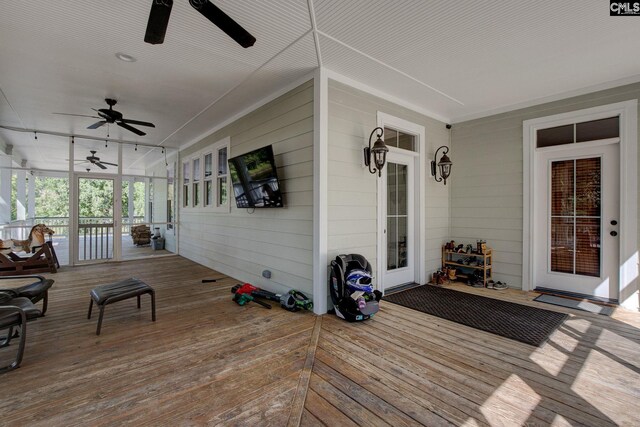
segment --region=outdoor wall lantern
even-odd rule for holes
[[[446,181],[449,176],[451,171],[452,163],[450,159],[447,155],[450,149],[446,146],[440,146],[436,151],[434,158],[431,162],[431,173],[433,177],[434,175],[436,181],[439,182],[444,181],[444,185],[446,185]],[[437,162],[437,158],[438,152],[443,149],[443,154],[439,162]]]
[[[369,139],[369,146],[364,148],[364,160],[365,166],[368,166],[370,173],[374,175],[377,171],[380,178],[381,177],[381,173],[386,161],[386,155],[389,150],[381,138],[383,136],[384,130],[380,127],[376,127],[371,133]],[[377,131],[377,139],[372,147],[372,137]],[[376,167],[372,169],[371,155],[373,154],[373,161]]]
[[[436,182],[440,182],[444,181],[444,185],[446,185],[446,181],[449,177],[451,172],[452,163],[450,159],[447,155],[450,149],[446,146],[440,146],[436,151],[434,156],[434,160],[431,161],[431,175],[435,177]],[[449,146],[451,146],[451,132],[452,124],[446,124],[449,136]],[[443,148],[443,155],[438,163],[437,158],[438,152]]]

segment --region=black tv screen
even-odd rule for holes
[[[268,208],[283,207],[282,195],[280,190],[279,185],[272,147],[267,146],[230,159],[228,160],[229,165],[233,190],[237,208]]]

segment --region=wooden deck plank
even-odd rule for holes
[[[237,281],[180,257],[159,259],[67,268],[50,277],[57,281],[51,291],[48,315],[29,324],[26,356],[20,368],[1,377],[0,406],[7,424],[50,425],[179,424],[190,419],[212,419],[247,402],[246,397],[254,394],[252,412],[240,411],[237,415],[248,420],[261,419],[281,425],[289,417],[290,401],[302,370],[315,319],[310,313],[291,313],[280,309],[266,310],[254,304],[241,307],[233,303],[229,290]],[[134,300],[121,302],[107,307],[102,335],[95,336],[95,319],[86,320],[90,289],[98,284],[111,282],[134,276],[155,287],[158,321],[151,322],[148,302],[143,298],[142,309],[138,310]],[[201,278],[220,278],[217,283],[201,284]],[[273,409],[274,398],[284,402],[278,412]],[[269,389],[273,400],[264,396]],[[256,372],[263,377],[255,380]]]
[[[424,325],[412,322],[400,316],[396,316],[392,322],[385,318],[378,318],[376,323],[372,324],[373,329],[388,333],[395,337],[402,335],[408,340],[423,339],[437,352],[439,358],[456,359],[487,373],[500,375],[504,372],[514,373],[536,384],[538,388],[546,388],[549,397],[555,395],[557,401],[562,402],[567,387],[571,385],[576,375],[581,374],[583,379],[592,384],[592,389],[597,391],[598,395],[606,395],[605,399],[614,391],[619,392],[614,399],[632,403],[640,392],[640,384],[632,384],[627,381],[628,377],[621,372],[611,371],[607,378],[603,377],[599,369],[591,366],[586,366],[577,358],[567,360],[561,371],[554,377],[549,377],[548,372],[532,361],[529,357],[521,358],[505,352],[501,352],[492,347],[486,347],[465,339],[460,339],[453,332],[441,338]],[[469,351],[461,351],[450,350],[454,346],[461,347]],[[557,338],[556,334],[550,344]]]
[[[392,401],[401,410],[406,407],[405,414],[414,411],[425,421],[425,425],[437,425],[442,422],[440,418],[456,425],[461,425],[470,416],[461,409],[463,402],[457,395],[450,393],[446,390],[440,390],[428,382],[424,385],[417,386],[398,374],[398,370],[393,367],[387,371],[387,364],[383,361],[377,359],[373,365],[366,357],[366,353],[358,354],[347,351],[339,345],[335,344],[323,338],[319,346],[318,352],[320,360],[332,360],[341,369],[349,365],[353,366],[363,378],[372,378],[374,382],[370,386],[369,390],[374,389],[379,393],[378,384],[387,388],[401,397]],[[489,425],[485,422],[480,422],[479,425]]]
[[[366,322],[351,324],[330,315],[319,318],[305,312],[291,313],[277,307],[270,311],[253,304],[241,307],[231,302],[230,288],[238,281],[178,256],[146,260],[60,269],[50,295],[48,316],[29,323],[26,354],[21,368],[0,376],[0,407],[5,425],[195,425],[210,424],[233,425],[466,425],[640,425],[637,403],[640,399],[640,314],[618,309],[611,318],[531,301],[536,294],[510,290],[499,292],[453,284],[452,289],[570,314],[569,318],[542,347],[534,347],[382,301],[380,313]],[[144,297],[140,311],[133,300],[107,306],[102,335],[95,336],[96,319],[85,319],[91,287],[135,276],[156,288],[157,322],[150,321],[149,301]],[[13,345],[0,351],[0,359],[10,357]],[[218,278],[216,283],[201,284],[203,278]]]
[[[311,376],[309,388],[314,391],[332,405],[358,425],[388,427],[391,425],[373,412],[374,408],[361,405],[349,396],[345,394],[314,372]]]
[[[396,328],[376,328],[376,324],[372,322],[371,330],[388,331],[386,340],[390,343],[405,350],[409,358],[418,353],[427,364],[443,374],[449,371],[458,372],[464,376],[471,376],[494,389],[499,388],[501,384],[506,384],[503,393],[493,395],[507,402],[511,402],[515,407],[528,400],[531,389],[547,397],[536,409],[536,415],[550,424],[555,417],[556,412],[571,415],[571,420],[587,424],[599,422],[600,412],[576,398],[573,403],[578,403],[578,409],[563,402],[564,398],[573,393],[567,384],[540,376],[534,379],[523,369],[518,369],[514,366],[502,361],[500,365],[479,358],[477,354],[469,358],[463,352],[441,348],[423,339],[422,334],[418,335],[404,332]],[[515,374],[524,382],[509,381],[510,377]],[[408,323],[404,326],[410,327]]]
[[[421,424],[395,407],[360,385],[356,381],[364,382],[362,377],[366,374],[363,372],[356,373],[355,378],[348,378],[332,368],[322,361],[318,360],[314,367],[314,372],[332,386],[349,398],[354,400],[360,405],[365,408],[369,408],[378,416],[393,426],[417,426]],[[341,361],[334,359],[335,365],[342,365]],[[340,366],[335,366],[338,370]],[[435,425],[432,421],[431,425]]]
[[[306,409],[304,409],[302,415],[300,423],[301,426],[312,427],[321,427],[325,426],[325,425]]]
[[[604,341],[597,338],[595,345],[583,336],[568,337],[565,332],[568,323],[580,321],[579,317],[572,317],[553,334],[547,344],[531,351],[531,347],[488,333],[431,316],[424,317],[415,317],[415,311],[392,304],[385,306],[385,310],[393,314],[393,323],[397,317],[410,322],[410,328],[418,328],[428,337],[445,340],[452,345],[459,345],[467,348],[469,352],[487,360],[505,360],[517,365],[523,366],[545,375],[558,370],[558,366],[562,366],[557,379],[570,383],[579,375],[590,378],[608,388],[614,388],[624,393],[630,390],[635,396],[640,388],[637,383],[635,386],[628,381],[628,374],[622,370],[611,370],[606,377],[602,377],[600,366],[583,363],[592,352],[611,354],[612,358],[632,369],[640,365],[640,355],[637,344],[638,339],[632,340],[622,339],[618,335],[617,340]],[[608,329],[602,329],[602,335],[611,334]],[[536,358],[536,364],[532,367],[531,358]],[[620,322],[610,320],[613,326]],[[386,319],[376,318],[384,323]]]
[[[423,361],[410,356],[406,352],[391,346],[380,346],[377,342],[373,342],[363,338],[353,331],[357,329],[340,324],[338,319],[333,322],[324,321],[324,325],[328,328],[335,326],[330,334],[322,335],[324,339],[340,346],[351,353],[358,354],[366,360],[376,360],[378,367],[395,374],[416,387],[428,390],[432,395],[443,396],[443,400],[454,402],[457,407],[472,416],[477,416],[482,403],[496,390],[471,376],[467,377],[452,369],[447,374],[443,374]],[[522,407],[512,405],[522,402],[509,402],[502,405],[487,408],[481,413],[491,425],[514,425],[517,419],[525,416],[526,412]],[[535,423],[544,424],[542,420],[534,417]],[[365,334],[367,330],[360,328]]]
[[[312,332],[306,356],[305,364],[301,374],[294,398],[291,407],[291,412],[287,424],[290,427],[299,426],[301,421],[304,405],[311,375],[314,365],[316,351],[322,323],[322,317],[318,316],[315,321],[314,328]]]
[[[640,419],[635,407],[640,396],[640,315],[619,309],[611,318],[559,308],[553,311],[569,312],[570,317],[542,347],[533,347],[399,306],[382,302],[380,311],[373,319],[362,324],[349,324],[335,318],[325,320],[317,356],[318,370],[326,362],[335,370],[339,366],[351,365],[362,375],[375,375],[382,385],[394,384],[408,396],[416,397],[413,392],[427,391],[426,400],[443,398],[465,413],[456,420],[446,413],[441,414],[457,424],[482,423],[510,425],[534,424],[545,425],[639,425]],[[484,295],[546,309],[547,305],[532,301],[533,297],[528,293],[512,291],[488,293]],[[376,371],[358,359],[375,361]],[[400,400],[389,397],[398,408]],[[368,391],[376,393],[375,384]],[[471,293],[484,294],[472,288]],[[359,381],[366,388],[367,381]],[[461,390],[461,384],[470,390]]]
[[[305,404],[305,409],[309,411],[313,416],[319,420],[326,420],[321,422],[326,425],[331,426],[357,426],[357,424],[335,407],[328,402],[312,389],[309,389],[307,393],[307,398]]]

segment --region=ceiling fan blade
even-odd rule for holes
[[[151,44],[162,44],[164,40],[170,16],[173,3],[173,0],[153,0],[150,12],[147,26],[144,41]]]
[[[140,125],[141,126],[154,127],[155,129],[155,125],[153,123],[141,121],[126,119],[122,119],[121,122],[128,124]]]
[[[241,26],[224,12],[208,0],[189,0],[190,4],[194,8],[228,35],[243,47],[247,48],[254,45],[256,39]]]
[[[123,121],[119,121],[118,120],[117,125],[122,127],[140,136],[144,136],[147,134],[146,133],[135,128],[127,124],[122,122]]]
[[[96,116],[85,115],[79,114],[63,113],[53,112],[52,114],[58,115],[62,115],[80,117],[84,117],[95,118],[100,119],[100,117]]]
[[[103,169],[107,169],[106,165],[105,167],[101,162],[91,162],[100,168]]]
[[[104,165],[108,165],[115,166],[117,167],[118,165],[114,163],[102,161],[100,163]]]
[[[95,123],[87,127],[87,129],[96,129],[102,126],[107,123],[107,122],[103,120]]]

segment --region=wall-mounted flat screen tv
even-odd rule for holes
[[[269,208],[284,207],[273,154],[272,146],[267,146],[233,158],[228,161],[236,204],[237,208]]]

